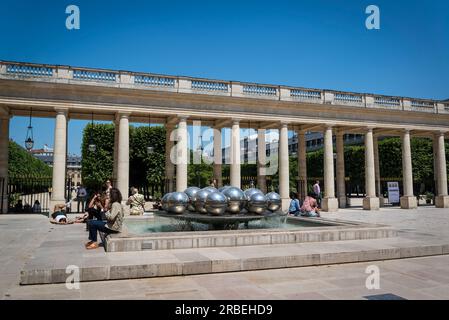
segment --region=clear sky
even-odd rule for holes
[[[171,1],[42,0],[38,1],[2,0],[0,26],[0,60],[8,60],[150,72],[308,87],[437,99],[449,99],[449,1],[391,1],[381,0],[359,1],[344,0],[274,1],[193,1]],[[34,119],[36,148],[46,143],[52,146],[54,121],[49,119]],[[71,121],[69,129],[69,152],[79,154],[81,132],[86,121]],[[66,7],[71,4],[79,6],[81,14],[81,30],[69,30],[65,28]],[[369,30],[365,28],[366,6],[376,4],[380,10],[380,30]],[[10,136],[23,145],[28,118],[12,118]]]

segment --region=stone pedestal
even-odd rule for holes
[[[379,198],[375,197],[365,197],[363,200],[363,209],[366,210],[379,210],[380,205],[379,200]]]
[[[336,198],[323,198],[325,199],[322,199],[321,207],[322,205],[322,210],[328,212],[334,212],[338,211],[339,206],[338,199]]]
[[[435,206],[438,208],[449,208],[449,196],[445,195],[447,196],[436,196],[435,199]]]
[[[406,209],[413,209],[417,208],[417,200],[415,196],[404,196],[400,198],[400,204],[401,208]]]

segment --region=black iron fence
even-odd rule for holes
[[[1,184],[2,201],[8,200],[7,211],[17,213],[39,213],[48,212],[49,208],[51,193],[52,178],[45,176],[10,176],[6,184],[5,178],[2,179]]]

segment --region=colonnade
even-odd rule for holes
[[[326,211],[335,211],[346,206],[344,142],[345,127],[335,127],[331,125],[324,125],[318,129],[324,133],[324,159],[323,163],[324,181],[324,195],[321,208]],[[188,117],[181,116],[166,125],[166,150],[165,162],[168,191],[184,191],[187,187],[188,140],[187,123]],[[276,126],[279,131],[279,148],[278,152],[279,188],[284,210],[288,208],[289,201],[290,183],[288,138],[289,126],[298,132],[298,180],[305,184],[301,187],[304,196],[307,191],[306,132],[301,126],[293,126],[287,122],[280,122]],[[363,201],[363,208],[367,210],[378,210],[381,204],[379,161],[378,136],[373,127],[367,127],[362,129],[365,136],[365,184],[366,196]],[[129,183],[129,112],[118,112],[115,119],[114,162],[113,174],[116,186],[124,195],[128,195]],[[51,195],[51,203],[64,202],[68,109],[56,109],[53,170],[53,191]],[[433,132],[435,161],[435,176],[437,184],[436,206],[447,208],[449,204],[445,150],[445,132]],[[401,135],[402,147],[403,195],[400,200],[401,207],[407,209],[416,208],[417,204],[413,191],[413,180],[410,138],[411,134],[410,130],[402,130]],[[230,185],[241,187],[240,119],[230,119],[231,134]],[[266,193],[266,159],[265,128],[258,128],[258,137],[257,186]],[[0,117],[0,177],[7,177],[8,159],[9,115]],[[216,126],[214,132],[213,154],[214,162],[213,176],[222,186],[222,148],[221,143],[222,127]],[[333,135],[335,135],[336,154],[334,155]],[[176,176],[176,184],[172,181]],[[334,170],[334,161],[336,172],[336,176]]]

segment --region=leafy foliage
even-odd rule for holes
[[[17,176],[42,176],[51,177],[52,173],[52,169],[49,166],[39,159],[38,159],[33,156],[22,147],[15,142],[10,140],[9,143],[9,159],[8,174],[10,177]]]

